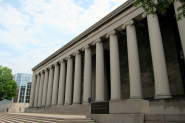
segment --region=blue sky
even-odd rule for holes
[[[12,74],[19,73],[32,73],[31,68],[32,68],[61,47],[74,38],[86,29],[92,25],[103,17],[126,1],[127,0],[0,0],[0,65],[6,66],[12,69]]]

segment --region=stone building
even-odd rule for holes
[[[32,68],[33,73],[30,103],[29,108],[56,106],[59,105],[76,105],[74,104],[84,105],[88,103],[88,97],[92,97],[92,102],[100,102],[109,101],[111,106],[115,101],[114,105],[125,106],[117,102],[127,99],[134,99],[130,102],[140,100],[141,104],[146,104],[143,108],[148,105],[149,110],[138,112],[142,114],[185,114],[184,106],[185,102],[183,98],[184,96],[184,69],[185,39],[185,18],[177,22],[174,17],[176,11],[174,8],[178,7],[180,3],[176,3],[175,6],[171,5],[165,16],[158,13],[147,15],[141,7],[133,7],[133,0],[129,0],[123,4],[96,23],[65,45],[34,67]],[[128,114],[128,111],[124,111],[116,112],[112,111],[112,107],[109,106],[110,114],[105,117],[109,119],[111,114],[119,113],[117,118],[123,118],[122,114]],[[101,122],[106,122],[101,120],[100,115],[94,115],[92,114],[88,116],[97,119]],[[179,108],[173,108],[174,104]],[[171,107],[167,104],[171,102]],[[181,108],[177,106],[181,104]],[[134,115],[134,112],[129,113]],[[131,108],[135,105],[133,104]]]

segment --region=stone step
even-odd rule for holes
[[[2,118],[6,117],[10,118],[14,117],[18,118],[19,117],[24,118],[28,118],[41,119],[47,119],[45,118],[49,119],[53,119],[62,120],[60,119],[65,120],[84,120],[84,119],[88,120],[92,120],[92,118],[58,118],[48,117],[36,116],[24,115],[10,114],[9,115],[5,115],[0,118]]]
[[[45,115],[41,116],[36,116],[24,114],[11,114],[5,113],[7,114],[0,115],[0,123],[96,123],[94,119],[93,121],[92,118],[70,118],[66,117],[68,118],[56,117],[52,117],[52,114],[50,118],[50,115],[46,116]],[[58,115],[56,116],[61,116],[59,115]]]
[[[61,105],[57,106],[52,106],[38,113],[51,114],[64,114],[79,115],[87,115],[85,114],[89,113],[89,105]]]
[[[87,118],[88,119],[83,118],[85,119],[68,119],[70,118],[66,119],[62,119],[58,120],[59,119],[47,119],[47,117],[45,118],[40,118],[36,117],[38,118],[35,117],[34,119],[30,119],[30,117],[25,117],[27,118],[23,117],[21,118],[20,118],[21,119],[17,121],[47,121],[45,122],[51,121],[49,122],[53,121],[51,122],[57,122],[68,121],[73,122],[73,121],[77,122],[81,121],[82,122],[94,122],[94,120],[91,120]],[[6,117],[8,118],[3,118],[1,119],[8,120],[9,119],[14,120],[18,119],[18,117],[12,117],[14,118],[10,117]]]

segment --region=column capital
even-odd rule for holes
[[[38,75],[36,76],[38,76],[42,73],[40,72],[36,74]]]
[[[54,66],[57,66],[58,65],[57,61],[55,64],[54,62]]]
[[[66,59],[61,59],[58,63],[60,64],[66,61],[64,60]]]
[[[65,58],[67,60],[73,57],[70,55]]]
[[[103,41],[99,38],[97,39],[93,42],[93,45],[95,45],[95,44],[100,42]]]
[[[43,74],[44,72],[44,70],[43,70],[39,73]]]
[[[52,69],[53,67],[53,65],[52,65],[47,69]]]
[[[134,24],[134,22],[135,21],[131,20],[122,25],[122,29],[125,29],[129,24],[130,26]]]
[[[117,31],[113,30],[112,31],[106,34],[106,38],[109,38],[110,35],[113,35],[117,33],[115,32]]]
[[[146,18],[148,14],[146,13],[148,12],[143,12],[142,17],[145,18]],[[154,8],[154,12],[156,12],[156,8]]]
[[[77,56],[75,55],[80,54],[80,53],[79,49],[78,51],[74,52],[73,55],[73,56]]]
[[[142,15],[143,18],[146,18],[147,14],[147,12],[144,12]]]
[[[89,49],[90,47],[91,46],[87,45],[83,47],[82,50],[83,52],[85,49]]]
[[[48,70],[48,68],[44,69],[44,72],[47,72]]]

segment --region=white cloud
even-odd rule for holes
[[[111,11],[126,1],[127,0],[94,0],[94,4],[89,6],[86,10],[82,7],[81,7],[72,0],[20,0],[21,6],[20,8],[16,8],[12,5],[8,4],[0,4],[0,45],[4,46],[0,50],[0,64],[8,67],[12,69],[14,74],[19,72],[24,73],[31,73],[31,69],[37,64],[54,52],[69,41],[99,20]]]

